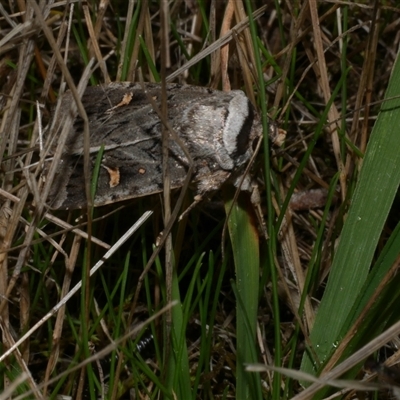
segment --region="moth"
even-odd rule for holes
[[[100,147],[104,147],[94,205],[99,206],[132,198],[136,198],[161,192],[163,188],[162,153],[162,122],[149,100],[149,96],[161,107],[161,84],[146,83],[144,89],[140,83],[119,82],[107,85],[87,88],[82,99],[89,121],[91,175]],[[194,168],[191,181],[196,194],[202,197],[217,190],[227,181],[238,184],[246,166],[253,154],[253,145],[262,133],[260,121],[251,103],[241,90],[225,92],[187,85],[167,84],[168,122],[191,156]],[[85,180],[83,170],[83,121],[78,116],[71,127],[47,202],[54,209],[75,209],[85,207],[87,203],[85,195]],[[171,136],[169,142],[169,155],[168,162],[172,189],[181,188],[188,172],[189,161],[181,145]],[[68,91],[61,100],[61,110],[69,110],[73,97]],[[55,136],[60,128],[56,123],[53,129]]]

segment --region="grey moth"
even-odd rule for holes
[[[99,148],[103,145],[104,149],[94,204],[98,206],[161,192],[163,188],[161,121],[149,100],[148,95],[160,106],[161,102],[161,84],[145,83],[145,93],[140,83],[120,82],[107,85],[87,88],[82,99],[89,121],[91,168],[93,168]],[[187,85],[167,84],[168,120],[170,125],[186,147],[193,160],[194,170],[191,181],[197,195],[202,196],[219,189],[221,185],[230,180],[237,183],[253,153],[254,141],[261,136],[261,125],[252,105],[243,92],[238,90],[225,92]],[[87,203],[84,190],[83,155],[83,126],[81,118],[77,117],[71,127],[47,202],[52,209],[73,209],[85,207]],[[181,146],[171,136],[168,161],[172,189],[182,187],[190,164]],[[73,98],[68,91],[62,98],[61,108],[68,111]],[[57,135],[60,127],[55,123],[52,135]]]

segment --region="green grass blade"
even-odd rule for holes
[[[186,317],[181,300],[181,296],[179,288],[177,273],[176,269],[174,268],[172,283],[172,300],[176,300],[179,302],[177,306],[172,308],[172,329],[171,333],[172,341],[171,353],[168,360],[168,368],[166,380],[168,388],[174,391],[178,398],[185,398],[190,399],[192,395],[189,372],[189,361],[188,352],[185,339],[186,337],[186,328],[185,319]]]
[[[146,46],[146,44],[143,39],[142,36],[139,36],[140,45],[146,59],[147,65],[156,83],[157,82],[161,82],[161,79],[153,60]]]
[[[344,324],[367,278],[376,246],[400,182],[400,157],[398,131],[396,127],[400,118],[400,99],[392,97],[400,95],[400,63],[398,58],[394,67],[385,98],[388,99],[383,104],[369,142],[358,182],[333,263],[326,290],[319,309],[311,336],[311,342],[320,362],[325,362],[333,349],[334,344],[340,339],[339,334],[344,331]],[[303,357],[302,368],[304,372],[314,371],[313,362],[308,353]]]
[[[225,206],[227,213],[231,210],[228,220],[228,225],[232,246],[236,272],[236,287],[242,306],[238,304],[237,309],[237,329],[236,333],[237,351],[237,365],[236,373],[237,377],[236,396],[237,399],[260,398],[261,394],[261,386],[260,381],[257,376],[245,371],[244,364],[256,361],[255,356],[256,325],[257,319],[259,284],[259,245],[258,232],[246,208],[237,203],[232,206],[232,200],[225,201]]]

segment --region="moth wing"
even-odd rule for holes
[[[90,148],[90,176],[92,176],[96,157],[102,145],[104,149],[94,203],[98,206],[126,199],[140,197],[163,191],[162,173],[161,123],[159,117],[148,99],[149,95],[157,104],[161,104],[161,85],[148,83],[144,92],[141,85],[127,82],[109,84],[105,87],[88,87],[82,99],[89,120]],[[246,162],[252,153],[251,142],[254,132],[252,107],[242,91],[222,92],[199,87],[171,84],[167,86],[168,110],[168,119],[176,134],[180,137],[180,144],[171,136],[170,142],[169,166],[172,188],[181,187],[187,174],[189,162],[181,146],[183,141],[194,162],[193,182],[197,187],[198,194],[216,190],[226,181],[235,170]],[[49,204],[54,208],[80,208],[86,205],[84,190],[85,185],[83,169],[83,123],[81,118],[77,117],[67,138],[66,145],[49,198]],[[68,92],[63,99],[64,108],[68,108],[73,98]]]

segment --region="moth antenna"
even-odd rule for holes
[[[263,216],[261,205],[261,198],[259,188],[257,183],[254,183],[252,186],[251,198],[251,202],[255,210],[255,211],[260,227],[265,238],[268,241],[269,237],[265,220]]]
[[[203,201],[203,197],[200,195],[196,195],[194,198],[194,200],[184,212],[179,216],[178,221],[179,222],[185,217],[189,214],[189,212],[193,209],[202,201]]]

